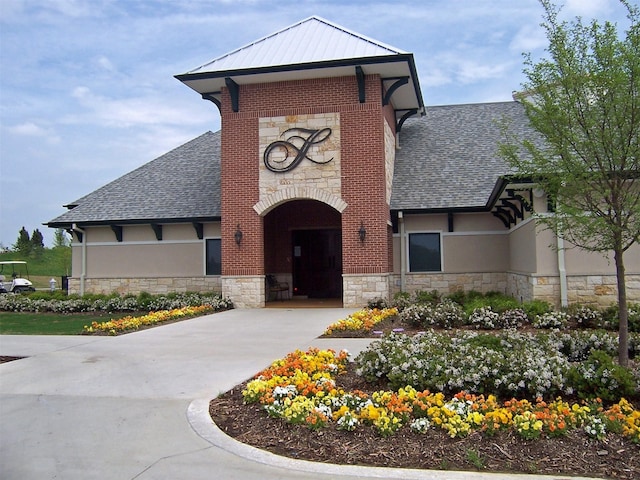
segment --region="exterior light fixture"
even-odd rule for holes
[[[364,243],[366,237],[366,233],[367,233],[363,223],[362,221],[361,224],[359,231],[358,229],[358,234],[360,242],[363,243]]]
[[[238,223],[236,231],[234,235],[234,238],[237,245],[240,246],[243,236],[242,230],[241,232],[240,228]]]

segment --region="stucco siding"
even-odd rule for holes
[[[537,269],[536,238],[536,226],[534,221],[529,221],[520,225],[509,233],[509,270],[520,273],[535,273]]]
[[[444,273],[485,272],[506,272],[509,265],[509,242],[507,236],[502,234],[493,234],[453,235],[443,234],[443,256],[444,260],[443,269]]]

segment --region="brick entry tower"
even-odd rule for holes
[[[273,273],[286,282],[296,281],[292,267],[286,267],[306,252],[288,235],[283,242],[275,242],[265,235],[265,222],[269,222],[270,213],[290,202],[299,202],[300,209],[311,201],[320,202],[339,214],[342,276],[341,296],[345,307],[362,307],[369,298],[389,296],[389,274],[392,270],[392,232],[389,206],[391,194],[397,134],[405,119],[424,110],[413,55],[349,31],[318,17],[311,17],[210,62],[177,78],[218,106],[221,116],[221,173],[222,291],[239,307],[262,307],[269,298],[264,275]],[[306,219],[293,221],[296,215],[280,216],[279,230],[311,230],[325,224],[325,219],[309,214]],[[266,271],[265,265],[278,253],[274,249],[285,249],[285,259],[279,272]],[[319,284],[313,291],[324,291]]]

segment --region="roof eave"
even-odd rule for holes
[[[324,72],[324,76],[330,77],[335,76],[355,75],[355,66],[373,67],[365,70],[366,75],[380,73],[375,67],[390,64],[405,63],[410,74],[416,105],[411,106],[424,115],[424,103],[418,77],[413,54],[409,53],[402,53],[389,55],[341,59],[307,63],[279,65],[241,69],[179,74],[174,77],[201,95],[217,93],[224,87],[226,78],[232,78],[237,84],[266,83],[262,77],[258,82],[256,79],[265,75],[272,76],[272,81],[279,81],[283,80],[282,76],[273,76],[275,74],[288,74],[286,80],[294,80],[310,78],[308,74],[312,71]],[[344,71],[345,67],[354,67],[353,71]]]

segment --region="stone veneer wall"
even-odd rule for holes
[[[368,301],[375,298],[383,298],[388,300],[389,296],[389,274],[343,274],[343,308],[361,308],[367,305]]]
[[[603,307],[617,303],[617,281],[615,275],[568,275],[567,280],[567,297],[569,304],[575,303]],[[509,277],[510,281],[508,293],[524,301],[535,299],[545,300],[560,307],[561,297],[559,276],[532,276],[510,273]],[[628,301],[635,302],[640,301],[640,275],[626,275],[627,297]]]
[[[499,272],[491,273],[409,273],[405,274],[405,286],[404,291],[411,293],[420,290],[427,291],[436,290],[442,294],[446,295],[458,291],[468,291],[473,290],[484,293],[491,291],[507,292],[507,273]],[[401,290],[400,286],[401,276],[395,273],[392,277],[391,295],[393,295]]]
[[[113,293],[124,294],[138,294],[142,292],[146,292],[152,294],[164,294],[178,292],[221,292],[221,284],[220,277],[182,277],[178,278],[89,278],[85,279],[85,293],[109,294]],[[68,294],[80,294],[80,278],[76,277],[68,278]]]
[[[248,275],[246,276],[224,276],[221,278],[222,284],[222,293],[233,301],[235,308],[261,308],[265,306],[265,276],[261,275],[257,276]]]

